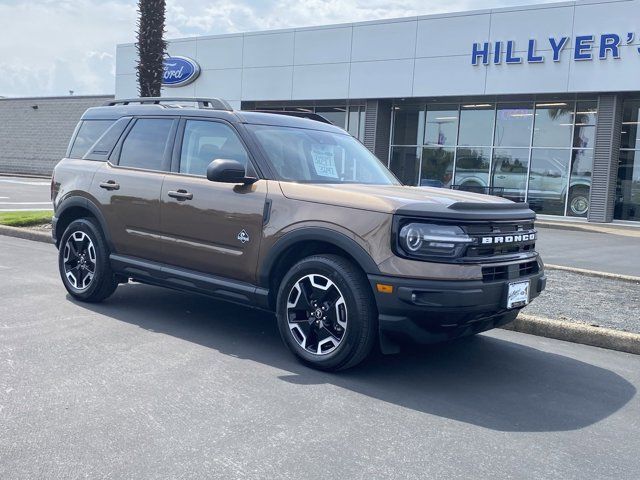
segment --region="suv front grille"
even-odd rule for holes
[[[468,247],[464,257],[465,261],[495,261],[497,257],[506,257],[535,252],[535,240],[536,232],[532,221],[520,221],[522,222],[474,224],[461,225],[468,235],[477,239],[476,243]]]

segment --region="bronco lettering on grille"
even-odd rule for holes
[[[502,244],[522,242],[530,241],[535,240],[535,233],[531,233],[529,234],[522,234],[503,236],[481,237],[481,244]]]

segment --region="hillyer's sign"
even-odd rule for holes
[[[200,67],[195,61],[189,58],[180,56],[174,56],[165,58],[163,65],[164,69],[163,74],[162,85],[170,87],[178,87],[186,85],[194,81],[200,75]]]
[[[578,36],[572,41],[570,36],[551,37],[542,44],[537,44],[536,39],[529,39],[526,51],[518,44],[519,52],[514,40],[478,43],[473,44],[471,57],[472,65],[508,64],[535,63],[544,63],[549,57],[555,62],[561,61],[561,54],[564,49],[573,48],[573,60],[578,61],[593,60],[594,56],[603,61],[608,58],[621,59],[621,45],[629,45],[633,43],[635,36],[634,32],[630,32],[623,36],[613,33],[600,34],[598,39],[595,35],[586,35]],[[636,47],[636,52],[640,54],[640,47]]]

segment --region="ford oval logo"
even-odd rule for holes
[[[189,58],[180,56],[173,56],[165,59],[163,63],[163,76],[162,85],[170,87],[178,87],[186,85],[194,81],[200,75],[200,67],[195,61]]]

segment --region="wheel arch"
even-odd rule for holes
[[[269,307],[275,310],[275,303],[279,286],[287,271],[296,263],[303,258],[317,254],[337,254],[351,261],[366,274],[379,274],[380,272],[377,265],[368,253],[356,241],[341,233],[326,228],[316,227],[306,227],[287,233],[277,241],[259,267],[257,277],[259,285],[269,289]]]
[[[98,222],[108,246],[112,252],[113,250],[111,240],[105,219],[98,207],[93,202],[86,198],[82,197],[71,197],[62,201],[56,210],[56,219],[54,229],[54,235],[56,246],[58,246],[61,238],[68,225],[75,220],[81,218],[93,218]]]

